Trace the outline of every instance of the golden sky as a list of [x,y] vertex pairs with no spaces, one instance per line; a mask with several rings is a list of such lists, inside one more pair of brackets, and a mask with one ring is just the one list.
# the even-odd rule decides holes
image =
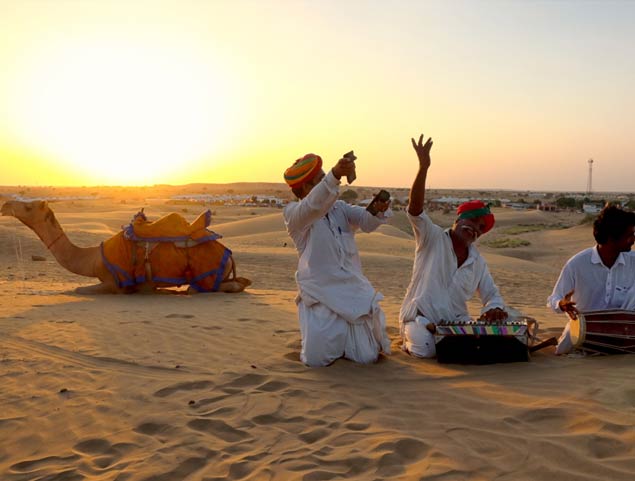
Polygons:
[[588,158],[594,158],[593,190],[632,191],[635,185],[635,120],[635,2],[498,1],[262,0],[202,1],[0,0],[0,185],[138,185],[164,183],[256,181],[281,182],[284,169],[307,151],[320,154],[330,168],[344,151],[356,150],[359,185],[409,187],[417,167],[409,138],[424,133],[435,140],[428,186],[435,188],[498,188],[583,191],[586,187]]

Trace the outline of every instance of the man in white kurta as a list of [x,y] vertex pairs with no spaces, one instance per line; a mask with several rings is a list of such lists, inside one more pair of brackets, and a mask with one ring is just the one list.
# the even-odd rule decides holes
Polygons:
[[[635,309],[635,255],[630,251],[635,239],[635,213],[625,211],[615,206],[607,206],[602,211],[594,223],[594,236],[598,245],[583,250],[568,260],[562,270],[547,304],[554,312],[561,313],[566,312],[571,317],[576,318],[579,312],[610,309]],[[570,324],[568,321],[556,347],[556,354],[565,354],[573,350],[570,335]]]
[[482,201],[472,201],[462,204],[457,211],[458,218],[451,228],[444,229],[433,223],[423,210],[425,191],[425,182],[430,163],[431,138],[424,144],[422,134],[418,143],[411,139],[420,163],[419,171],[411,189],[408,214],[415,236],[415,256],[411,281],[400,310],[400,325],[403,342],[402,349],[415,357],[433,357],[436,353],[434,341],[428,325],[441,322],[470,321],[467,303],[477,292],[483,305],[481,316],[489,321],[497,322],[507,318],[505,306],[484,259],[473,244],[478,237],[491,229],[494,224],[494,216]]
[[[371,363],[377,360],[380,352],[390,353],[390,342],[385,331],[385,316],[379,305],[382,295],[376,291],[362,272],[360,259],[354,237],[356,231],[372,232],[385,222],[383,213],[389,205],[381,205],[379,216],[374,216],[362,207],[350,205],[338,200],[340,178],[355,168],[349,159],[341,159],[336,166],[325,175],[320,168],[316,175],[299,186],[296,181],[294,192],[302,198],[285,206],[284,215],[286,227],[297,248],[299,259],[296,280],[299,292],[296,299],[302,339],[301,361],[310,366],[325,366],[342,357],[361,363]],[[286,182],[299,178],[285,174]],[[294,166],[307,157],[297,160]]]

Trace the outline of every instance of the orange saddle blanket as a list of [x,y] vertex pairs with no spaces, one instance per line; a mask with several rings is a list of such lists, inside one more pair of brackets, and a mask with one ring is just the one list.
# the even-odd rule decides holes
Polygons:
[[223,279],[227,264],[232,252],[218,241],[220,235],[208,229],[211,219],[211,213],[208,209],[190,223],[177,213],[171,213],[153,222],[148,221],[142,210],[136,214],[131,223],[110,239],[101,244],[102,259],[120,288],[130,287],[149,282],[158,287],[189,285],[201,292],[217,291]]

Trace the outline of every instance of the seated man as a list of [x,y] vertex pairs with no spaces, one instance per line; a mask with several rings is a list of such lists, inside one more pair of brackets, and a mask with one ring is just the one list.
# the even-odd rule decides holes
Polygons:
[[[575,319],[579,313],[591,310],[616,309],[635,309],[635,256],[630,252],[635,239],[635,213],[626,211],[614,205],[607,205],[601,212],[593,224],[593,235],[597,244],[578,253],[568,260],[562,270],[551,295],[548,299],[548,307],[559,313],[566,312],[570,317]],[[556,349],[556,354],[564,354],[571,351],[570,326],[567,322]]]
[[384,214],[390,202],[377,202],[378,215],[374,216],[364,208],[350,205],[338,199],[340,181],[341,177],[355,175],[354,156],[344,157],[325,175],[320,156],[308,153],[285,171],[284,178],[298,199],[284,208],[285,225],[300,255],[296,277],[299,292],[296,299],[302,340],[301,361],[312,367],[325,366],[342,357],[361,363],[371,363],[377,360],[380,352],[390,353],[390,342],[385,331],[385,316],[379,305],[382,295],[376,291],[362,272],[360,259],[354,237],[355,232],[358,228],[365,232],[375,231],[384,222]]
[[401,349],[417,357],[434,357],[436,353],[434,339],[430,331],[434,324],[444,321],[470,321],[466,302],[478,291],[483,304],[482,319],[493,322],[505,320],[508,316],[497,287],[494,283],[485,261],[473,244],[475,240],[494,226],[494,216],[482,201],[470,201],[459,206],[456,220],[451,228],[445,230],[432,222],[424,212],[425,184],[428,170],[431,164],[430,153],[433,141],[429,138],[423,145],[423,134],[417,142],[411,139],[419,161],[419,169],[411,189],[408,210],[408,217],[413,227],[416,245],[412,277],[400,310],[400,325],[403,344]]

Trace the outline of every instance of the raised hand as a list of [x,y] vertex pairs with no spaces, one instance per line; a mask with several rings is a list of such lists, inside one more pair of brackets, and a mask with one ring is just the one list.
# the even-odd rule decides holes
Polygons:
[[423,143],[424,135],[421,134],[417,143],[413,137],[411,141],[419,161],[419,168],[411,188],[408,207],[408,213],[414,216],[420,215],[423,211],[425,199],[425,186],[427,173],[431,163],[430,156],[430,150],[433,144],[432,139],[428,137],[427,142]]
[[425,135],[421,134],[417,143],[414,138],[411,138],[412,145],[417,155],[421,169],[428,169],[431,163],[430,152],[433,142],[429,137],[425,143],[423,143],[424,136]]
[[355,175],[355,156],[349,156],[345,155],[340,159],[332,169],[334,175],[338,180],[344,176]]

